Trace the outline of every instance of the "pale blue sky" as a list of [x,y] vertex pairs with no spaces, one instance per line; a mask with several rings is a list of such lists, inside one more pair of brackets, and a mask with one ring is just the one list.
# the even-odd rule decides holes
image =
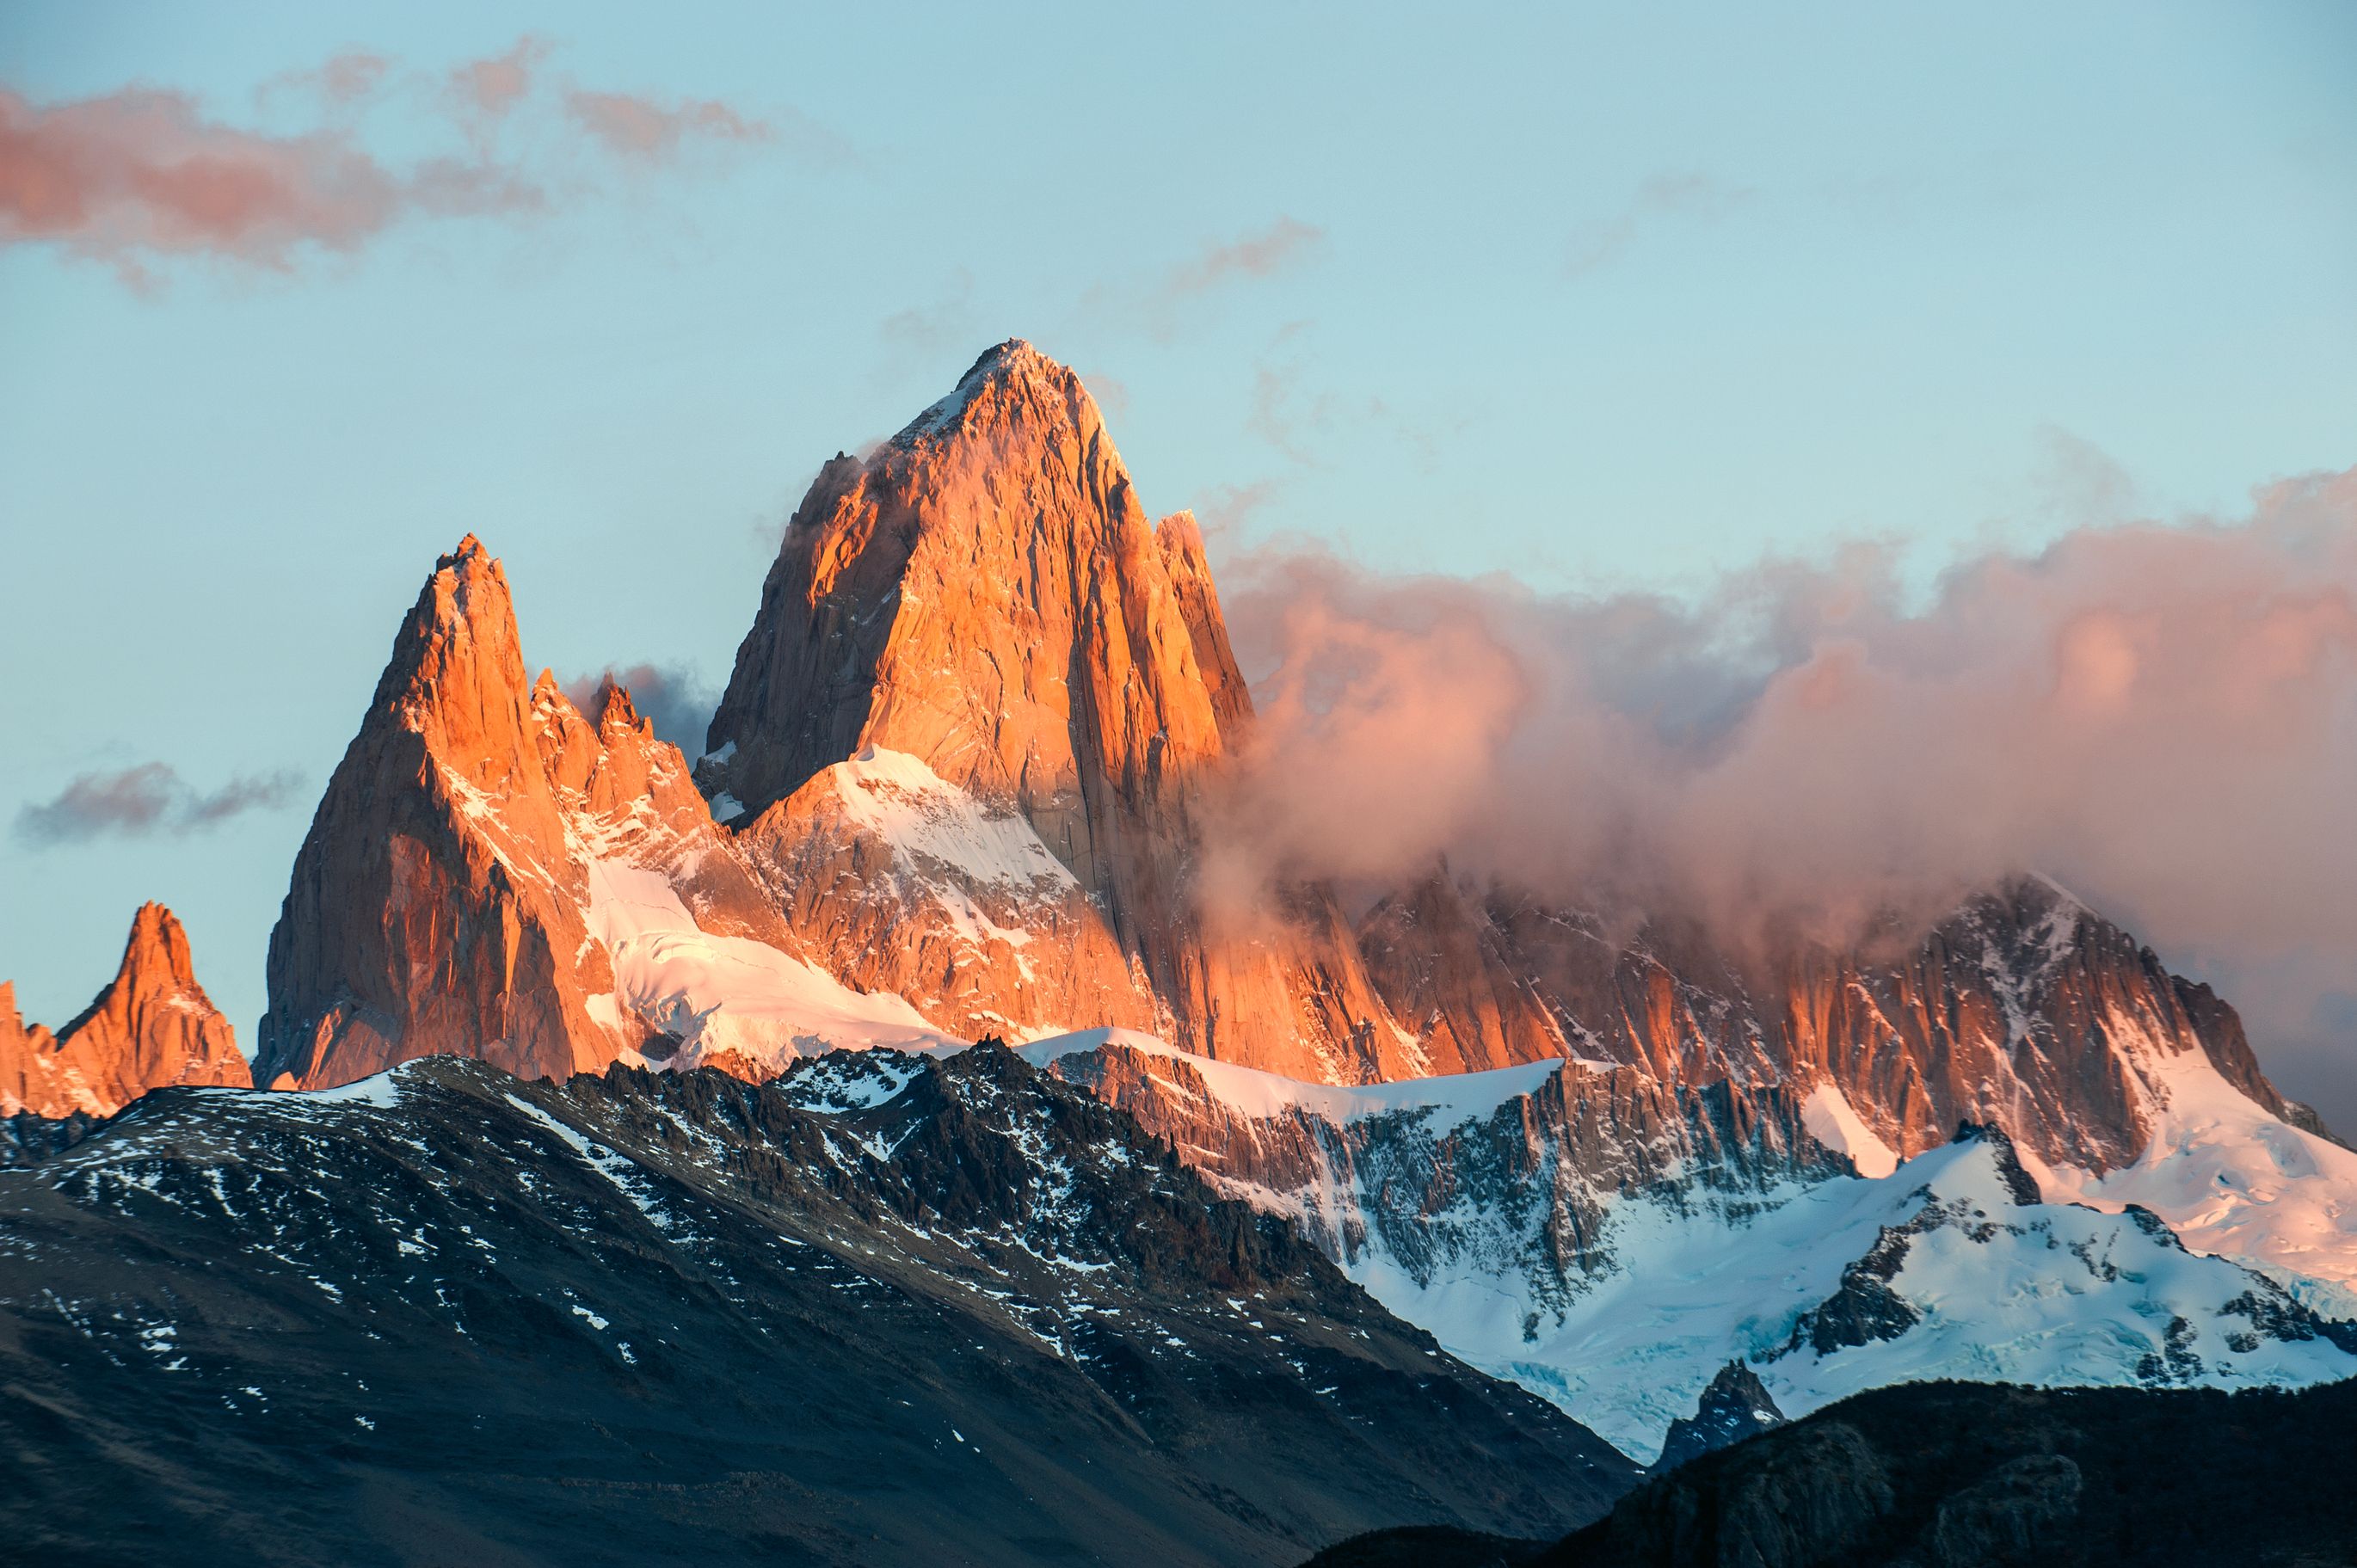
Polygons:
[[[357,45],[430,73],[544,34],[550,77],[668,99],[713,98],[798,133],[646,171],[568,161],[550,211],[531,222],[419,220],[281,274],[218,262],[162,263],[148,292],[45,244],[0,245],[1,820],[85,771],[162,759],[199,789],[282,768],[303,775],[297,803],[190,835],[40,846],[0,834],[0,967],[34,1018],[62,1023],[110,973],[134,904],[162,897],[188,922],[203,981],[249,1036],[263,1003],[262,952],[296,843],[433,556],[471,529],[507,562],[529,660],[567,671],[651,659],[724,678],[782,519],[823,457],[889,434],[996,338],[1024,335],[1095,381],[1149,510],[1248,510],[1223,543],[1288,531],[1331,540],[1375,568],[1517,572],[1543,587],[1695,586],[1718,569],[1866,533],[1910,540],[1925,567],[1987,541],[2032,542],[2087,514],[2233,508],[2255,482],[2357,462],[2357,8],[2323,5],[1643,7],[705,7],[19,4],[0,14],[0,85],[44,105],[145,83],[192,91],[219,121],[285,131],[301,114],[257,87]],[[1173,289],[1209,252],[1289,220],[1319,232],[1273,272]],[[366,121],[365,143],[393,162],[436,145],[414,99]]]

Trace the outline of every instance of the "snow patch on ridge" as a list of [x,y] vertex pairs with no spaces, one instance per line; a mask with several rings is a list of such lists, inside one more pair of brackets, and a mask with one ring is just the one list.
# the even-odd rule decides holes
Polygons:
[[[2348,1341],[2302,1326],[2295,1301],[2328,1318],[2357,1316],[2293,1243],[2305,1229],[2345,1269],[2352,1241],[2338,1193],[2357,1194],[2357,1155],[2297,1133],[2230,1088],[2202,1055],[2136,1051],[2128,1054],[2149,1088],[2158,1129],[2145,1162],[2100,1183],[2033,1166],[2047,1202],[2020,1204],[2003,1139],[1962,1142],[1902,1163],[1835,1086],[1819,1084],[1801,1108],[1809,1135],[1849,1157],[1862,1174],[1720,1190],[1704,1172],[1669,1170],[1651,1187],[1588,1187],[1567,1166],[1491,1189],[1482,1133],[1465,1147],[1447,1213],[1385,1206],[1329,1154],[1298,1187],[1280,1190],[1208,1170],[1222,1191],[1296,1220],[1378,1300],[1470,1364],[1533,1389],[1640,1459],[1650,1456],[1730,1359],[1749,1362],[1786,1413],[1796,1416],[1866,1389],[1932,1376],[2068,1386],[2298,1386],[2357,1374]],[[1417,1139],[1495,1117],[1563,1069],[1564,1062],[1353,1088],[1308,1083],[1196,1056],[1135,1031],[1098,1027],[1018,1047],[1037,1066],[1111,1045],[1188,1063],[1213,1099],[1245,1123],[1306,1117],[1340,1127],[1397,1112],[1437,1112]],[[1591,1201],[1593,1272],[1547,1270],[1549,1228]],[[1850,1322],[1872,1322],[1888,1287],[1888,1334],[1819,1336],[1810,1316],[1840,1296]],[[1416,1153],[1381,1133],[1356,1155],[1364,1174]],[[2120,1212],[2135,1201],[2186,1224],[2190,1251],[2148,1216]],[[1528,1189],[1556,1182],[1553,1204]],[[1499,1148],[1526,1146],[1510,1126]]]
[[942,779],[920,758],[871,745],[848,760],[827,769],[846,816],[853,823],[891,845],[899,870],[928,881],[941,868],[948,868],[975,885],[1023,892],[1042,885],[1057,897],[1080,885],[1017,811],[992,812],[964,790]]
[[1838,1087],[1828,1081],[1820,1083],[1810,1094],[1803,1108],[1803,1122],[1811,1135],[1826,1147],[1847,1155],[1861,1176],[1873,1179],[1889,1176],[1900,1163],[1896,1153],[1862,1121]]
[[[2304,1386],[2357,1373],[2357,1359],[2325,1339],[2272,1336],[2237,1305],[2266,1284],[2233,1263],[2184,1251],[2132,1218],[2062,1205],[2016,1206],[2008,1193],[1994,1144],[1969,1142],[1926,1153],[1878,1180],[1845,1177],[1781,1188],[1752,1212],[1693,1211],[1672,1200],[1628,1199],[1612,1209],[1613,1242],[1623,1267],[1589,1283],[1558,1316],[1531,1299],[1513,1278],[1477,1267],[1417,1283],[1387,1254],[1372,1251],[1345,1269],[1394,1313],[1425,1327],[1458,1358],[1542,1393],[1629,1454],[1647,1459],[1730,1359],[1748,1361],[1786,1415],[1796,1417],[1867,1389],[1933,1377],[2050,1385]],[[1901,1230],[1900,1260],[1886,1283],[1914,1319],[1889,1337],[1817,1349],[1804,1316],[1834,1297]]]
[[[2132,1203],[2156,1212],[2193,1250],[2246,1262],[2276,1278],[2310,1305],[2330,1316],[2357,1319],[2357,1154],[2287,1124],[2229,1083],[2203,1053],[2169,1053],[2147,1043],[2130,1056],[2146,1090],[2153,1133],[2138,1161],[2099,1177],[2068,1167],[2045,1174],[2050,1195],[2115,1212]],[[2116,1037],[2134,1030],[2134,1023],[2115,1014],[2107,1022]]]
[[789,1061],[837,1048],[931,1050],[963,1045],[935,1030],[902,996],[855,992],[820,968],[758,941],[702,931],[664,875],[619,860],[600,858],[588,863],[588,930],[608,951],[616,983],[610,998],[591,998],[592,1015],[603,1020],[626,1013],[684,1042],[678,1065],[688,1066],[726,1049],[774,1073]]
[[1225,1105],[1243,1117],[1265,1121],[1298,1110],[1339,1124],[1400,1112],[1427,1110],[1436,1112],[1436,1130],[1486,1117],[1511,1101],[1533,1092],[1564,1069],[1564,1060],[1551,1060],[1482,1072],[1401,1079],[1353,1087],[1313,1083],[1189,1053],[1136,1030],[1100,1027],[1045,1038],[1018,1047],[1020,1056],[1041,1068],[1061,1058],[1115,1044],[1145,1054],[1183,1059]]

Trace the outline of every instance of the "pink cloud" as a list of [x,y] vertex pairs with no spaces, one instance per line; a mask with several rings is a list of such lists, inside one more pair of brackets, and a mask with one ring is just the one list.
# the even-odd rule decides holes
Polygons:
[[[770,128],[712,99],[668,108],[634,95],[571,89],[554,100],[540,84],[549,44],[528,35],[503,54],[458,65],[441,79],[415,78],[422,93],[388,92],[396,64],[382,54],[349,50],[317,69],[274,78],[262,97],[296,89],[323,123],[293,133],[240,127],[209,116],[190,94],[141,85],[69,102],[41,104],[0,88],[0,243],[42,243],[113,265],[128,283],[148,285],[157,262],[200,256],[283,274],[307,250],[352,253],[408,218],[515,218],[545,210],[551,188],[581,188],[578,166],[529,166],[494,156],[493,130],[537,103],[559,108],[587,133],[590,147],[642,165],[668,160],[690,137],[740,143],[769,139]],[[373,151],[360,134],[362,118],[404,109],[427,115],[423,130],[450,141],[451,151],[397,165]],[[814,146],[825,134],[798,120]]]
[[393,203],[392,184],[373,161],[328,137],[279,140],[205,124],[191,99],[167,91],[134,90],[45,110],[11,92],[0,94],[0,231],[9,238],[67,238],[91,248],[228,249],[263,259],[280,255],[294,234],[349,242],[382,225]]
[[1282,216],[1265,230],[1228,243],[1210,245],[1199,255],[1173,271],[1164,284],[1164,294],[1173,299],[1201,294],[1235,278],[1267,278],[1316,248],[1325,237],[1323,229]]
[[283,73],[264,85],[257,96],[266,102],[283,91],[311,93],[332,107],[348,107],[364,102],[375,96],[389,80],[396,63],[389,57],[373,50],[351,49],[335,55],[319,67]]
[[1869,917],[1936,915],[1967,888],[2023,869],[2052,874],[2186,966],[2227,983],[2262,1040],[2299,1038],[2307,1015],[2357,981],[2357,470],[2274,486],[2239,521],[2081,528],[2034,555],[1993,553],[1957,563],[1925,603],[1905,593],[1887,552],[1857,547],[1820,566],[1777,562],[1727,576],[1699,599],[1543,596],[1512,582],[1378,577],[1317,552],[1265,553],[1228,567],[1222,597],[1264,713],[1217,837],[1221,875],[1332,875],[1379,886],[1447,859],[1459,873],[1571,904],[1699,913],[1737,940],[1800,925],[1829,937],[1852,936]]
[[449,89],[467,111],[490,120],[503,118],[520,105],[532,91],[538,67],[551,50],[547,40],[526,35],[504,54],[462,64],[449,72]]
[[531,183],[493,170],[434,161],[407,175],[389,168],[339,131],[283,136],[239,129],[206,119],[189,96],[162,90],[133,89],[47,108],[0,90],[0,242],[46,241],[117,265],[129,278],[142,277],[146,258],[208,253],[273,270],[287,270],[300,246],[350,252],[409,212],[468,215],[534,209],[542,199]]
[[650,98],[632,94],[574,89],[565,94],[566,113],[582,128],[618,156],[651,164],[674,158],[685,144],[698,139],[748,145],[770,140],[774,132],[761,122],[748,120],[724,103],[711,100],[693,100],[668,106]]

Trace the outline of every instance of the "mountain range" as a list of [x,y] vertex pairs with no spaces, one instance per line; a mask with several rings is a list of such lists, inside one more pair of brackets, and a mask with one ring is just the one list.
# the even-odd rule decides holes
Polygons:
[[[1115,1562],[1128,1540],[1168,1561],[1293,1561],[1351,1530],[1415,1523],[1531,1538],[1589,1523],[1651,1464],[1693,1456],[1879,1388],[1937,1377],[2054,1387],[2306,1388],[2357,1373],[2357,1157],[2267,1081],[2231,1005],[2032,869],[1970,893],[1927,929],[1888,923],[1845,946],[1787,931],[1763,953],[1726,944],[1704,920],[1577,905],[1434,867],[1369,897],[1311,880],[1272,886],[1250,908],[1203,897],[1222,795],[1258,722],[1192,517],[1149,517],[1081,380],[1025,343],[1005,343],[875,452],[826,463],[789,524],[699,757],[663,742],[609,679],[585,708],[527,663],[504,569],[472,535],[434,564],[295,858],[250,1076],[168,911],[143,908],[116,982],[53,1038],[0,994],[0,1112],[12,1112],[1,1281],[18,1427],[136,1459],[155,1510],[204,1521],[231,1473],[292,1515],[360,1498],[393,1530],[425,1531],[416,1466],[464,1497],[444,1549],[490,1561],[508,1514],[569,1496],[612,1525],[612,1552],[686,1550],[709,1504],[745,1539],[821,1517],[840,1559],[892,1561],[972,1530],[975,1561],[1020,1560],[1044,1541]],[[598,1436],[544,1466],[471,1474],[577,1383]],[[104,1489],[54,1455],[34,1474],[49,1517],[109,1530]],[[270,1538],[261,1521],[213,1537],[224,1560]],[[452,1391],[497,1385],[472,1429]]]

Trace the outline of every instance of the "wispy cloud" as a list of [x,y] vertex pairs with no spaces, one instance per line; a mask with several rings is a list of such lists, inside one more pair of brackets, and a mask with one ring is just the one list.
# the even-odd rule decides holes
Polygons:
[[1232,242],[1210,243],[1200,253],[1174,269],[1165,279],[1160,291],[1164,300],[1174,301],[1202,295],[1228,283],[1243,279],[1265,279],[1308,255],[1324,242],[1325,231],[1290,217],[1281,217],[1264,231],[1243,236]]
[[974,278],[965,268],[954,270],[940,295],[931,301],[915,303],[883,318],[877,331],[896,360],[908,361],[930,360],[962,352],[970,354],[977,334]]
[[1310,260],[1326,245],[1325,230],[1290,216],[1280,216],[1264,228],[1230,240],[1212,240],[1158,275],[1097,284],[1085,291],[1082,309],[1132,329],[1139,328],[1165,342],[1177,336],[1182,313],[1203,308],[1206,300],[1237,285],[1268,281]]
[[643,163],[663,162],[678,156],[683,146],[697,140],[746,144],[772,140],[773,131],[762,122],[748,118],[717,100],[694,100],[667,104],[648,97],[620,92],[573,90],[565,95],[565,112],[576,124],[619,156]]
[[1660,172],[1642,182],[1625,205],[1609,218],[1582,225],[1573,235],[1566,259],[1566,274],[1577,277],[1605,267],[1626,253],[1651,226],[1671,220],[1711,221],[1721,218],[1753,199],[1749,188],[1733,185],[1703,172]]
[[1104,413],[1116,420],[1125,416],[1131,405],[1131,392],[1126,382],[1102,371],[1078,372],[1084,387]]
[[1451,867],[1566,903],[1701,914],[1735,937],[1803,924],[1849,933],[1872,916],[1944,913],[1961,891],[2023,868],[2050,872],[2204,974],[2256,976],[2237,999],[2287,1019],[2276,1039],[2321,1038],[2330,995],[2357,994],[2357,836],[2348,826],[2357,764],[2357,470],[2286,482],[2261,491],[2248,515],[2167,525],[2112,521],[2118,469],[2083,443],[2069,448],[2096,519],[2030,553],[1998,549],[1957,559],[1927,598],[1910,586],[1895,546],[1858,545],[1821,564],[1773,560],[1731,572],[1692,599],[1542,595],[1509,581],[1382,576],[1317,552],[1275,551],[1225,562],[1221,595],[1243,666],[1277,672],[1254,692],[1261,716],[1227,829],[1211,834],[1213,870],[1228,876],[1415,876],[1444,855]]
[[504,119],[532,94],[539,69],[551,51],[549,40],[528,34],[503,54],[459,64],[447,73],[447,91],[466,112],[490,121]]
[[331,107],[344,107],[364,102],[376,95],[386,86],[397,65],[391,57],[375,51],[352,48],[331,57],[320,66],[285,72],[268,81],[256,93],[257,101],[265,105],[285,94],[311,96]]
[[302,785],[299,775],[285,769],[264,776],[238,776],[210,795],[192,789],[167,763],[153,761],[111,773],[96,772],[79,775],[53,800],[22,807],[13,827],[18,839],[41,846],[86,841],[102,836],[142,837],[161,833],[178,836],[212,828],[249,811],[281,808],[295,801]]
[[[241,126],[211,115],[193,94],[140,84],[71,102],[40,103],[0,87],[0,244],[38,243],[112,266],[128,285],[152,287],[159,263],[198,257],[267,272],[289,273],[306,252],[354,252],[408,219],[517,219],[547,210],[554,191],[594,188],[580,177],[579,153],[640,170],[671,164],[694,143],[741,145],[777,139],[770,123],[709,98],[674,102],[547,81],[548,42],[527,35],[507,51],[430,77],[404,72],[389,56],[349,50],[316,69],[274,78],[258,94],[267,103],[293,98],[309,106],[311,124],[295,131]],[[396,98],[410,104],[427,140],[443,139],[449,150],[401,160],[378,151],[362,134],[363,124]],[[522,113],[553,111],[579,138],[533,137],[532,158],[501,155],[500,130]],[[791,115],[799,150],[828,147],[830,133]]]
[[623,667],[608,666],[597,672],[570,678],[561,683],[569,700],[595,721],[599,687],[608,679],[627,692],[640,716],[650,721],[657,738],[676,746],[692,759],[702,751],[706,730],[719,697],[694,671],[683,665],[660,666],[644,662]]
[[1243,428],[1295,464],[1314,467],[1321,462],[1319,449],[1334,435],[1351,427],[1377,427],[1390,445],[1413,452],[1427,468],[1437,458],[1440,433],[1404,414],[1379,393],[1346,393],[1310,386],[1307,342],[1311,324],[1295,321],[1278,330],[1265,357],[1256,363]]
[[1265,478],[1239,484],[1222,484],[1201,493],[1191,507],[1209,546],[1222,553],[1241,548],[1255,519],[1263,515],[1281,496],[1286,481],[1275,478]]

